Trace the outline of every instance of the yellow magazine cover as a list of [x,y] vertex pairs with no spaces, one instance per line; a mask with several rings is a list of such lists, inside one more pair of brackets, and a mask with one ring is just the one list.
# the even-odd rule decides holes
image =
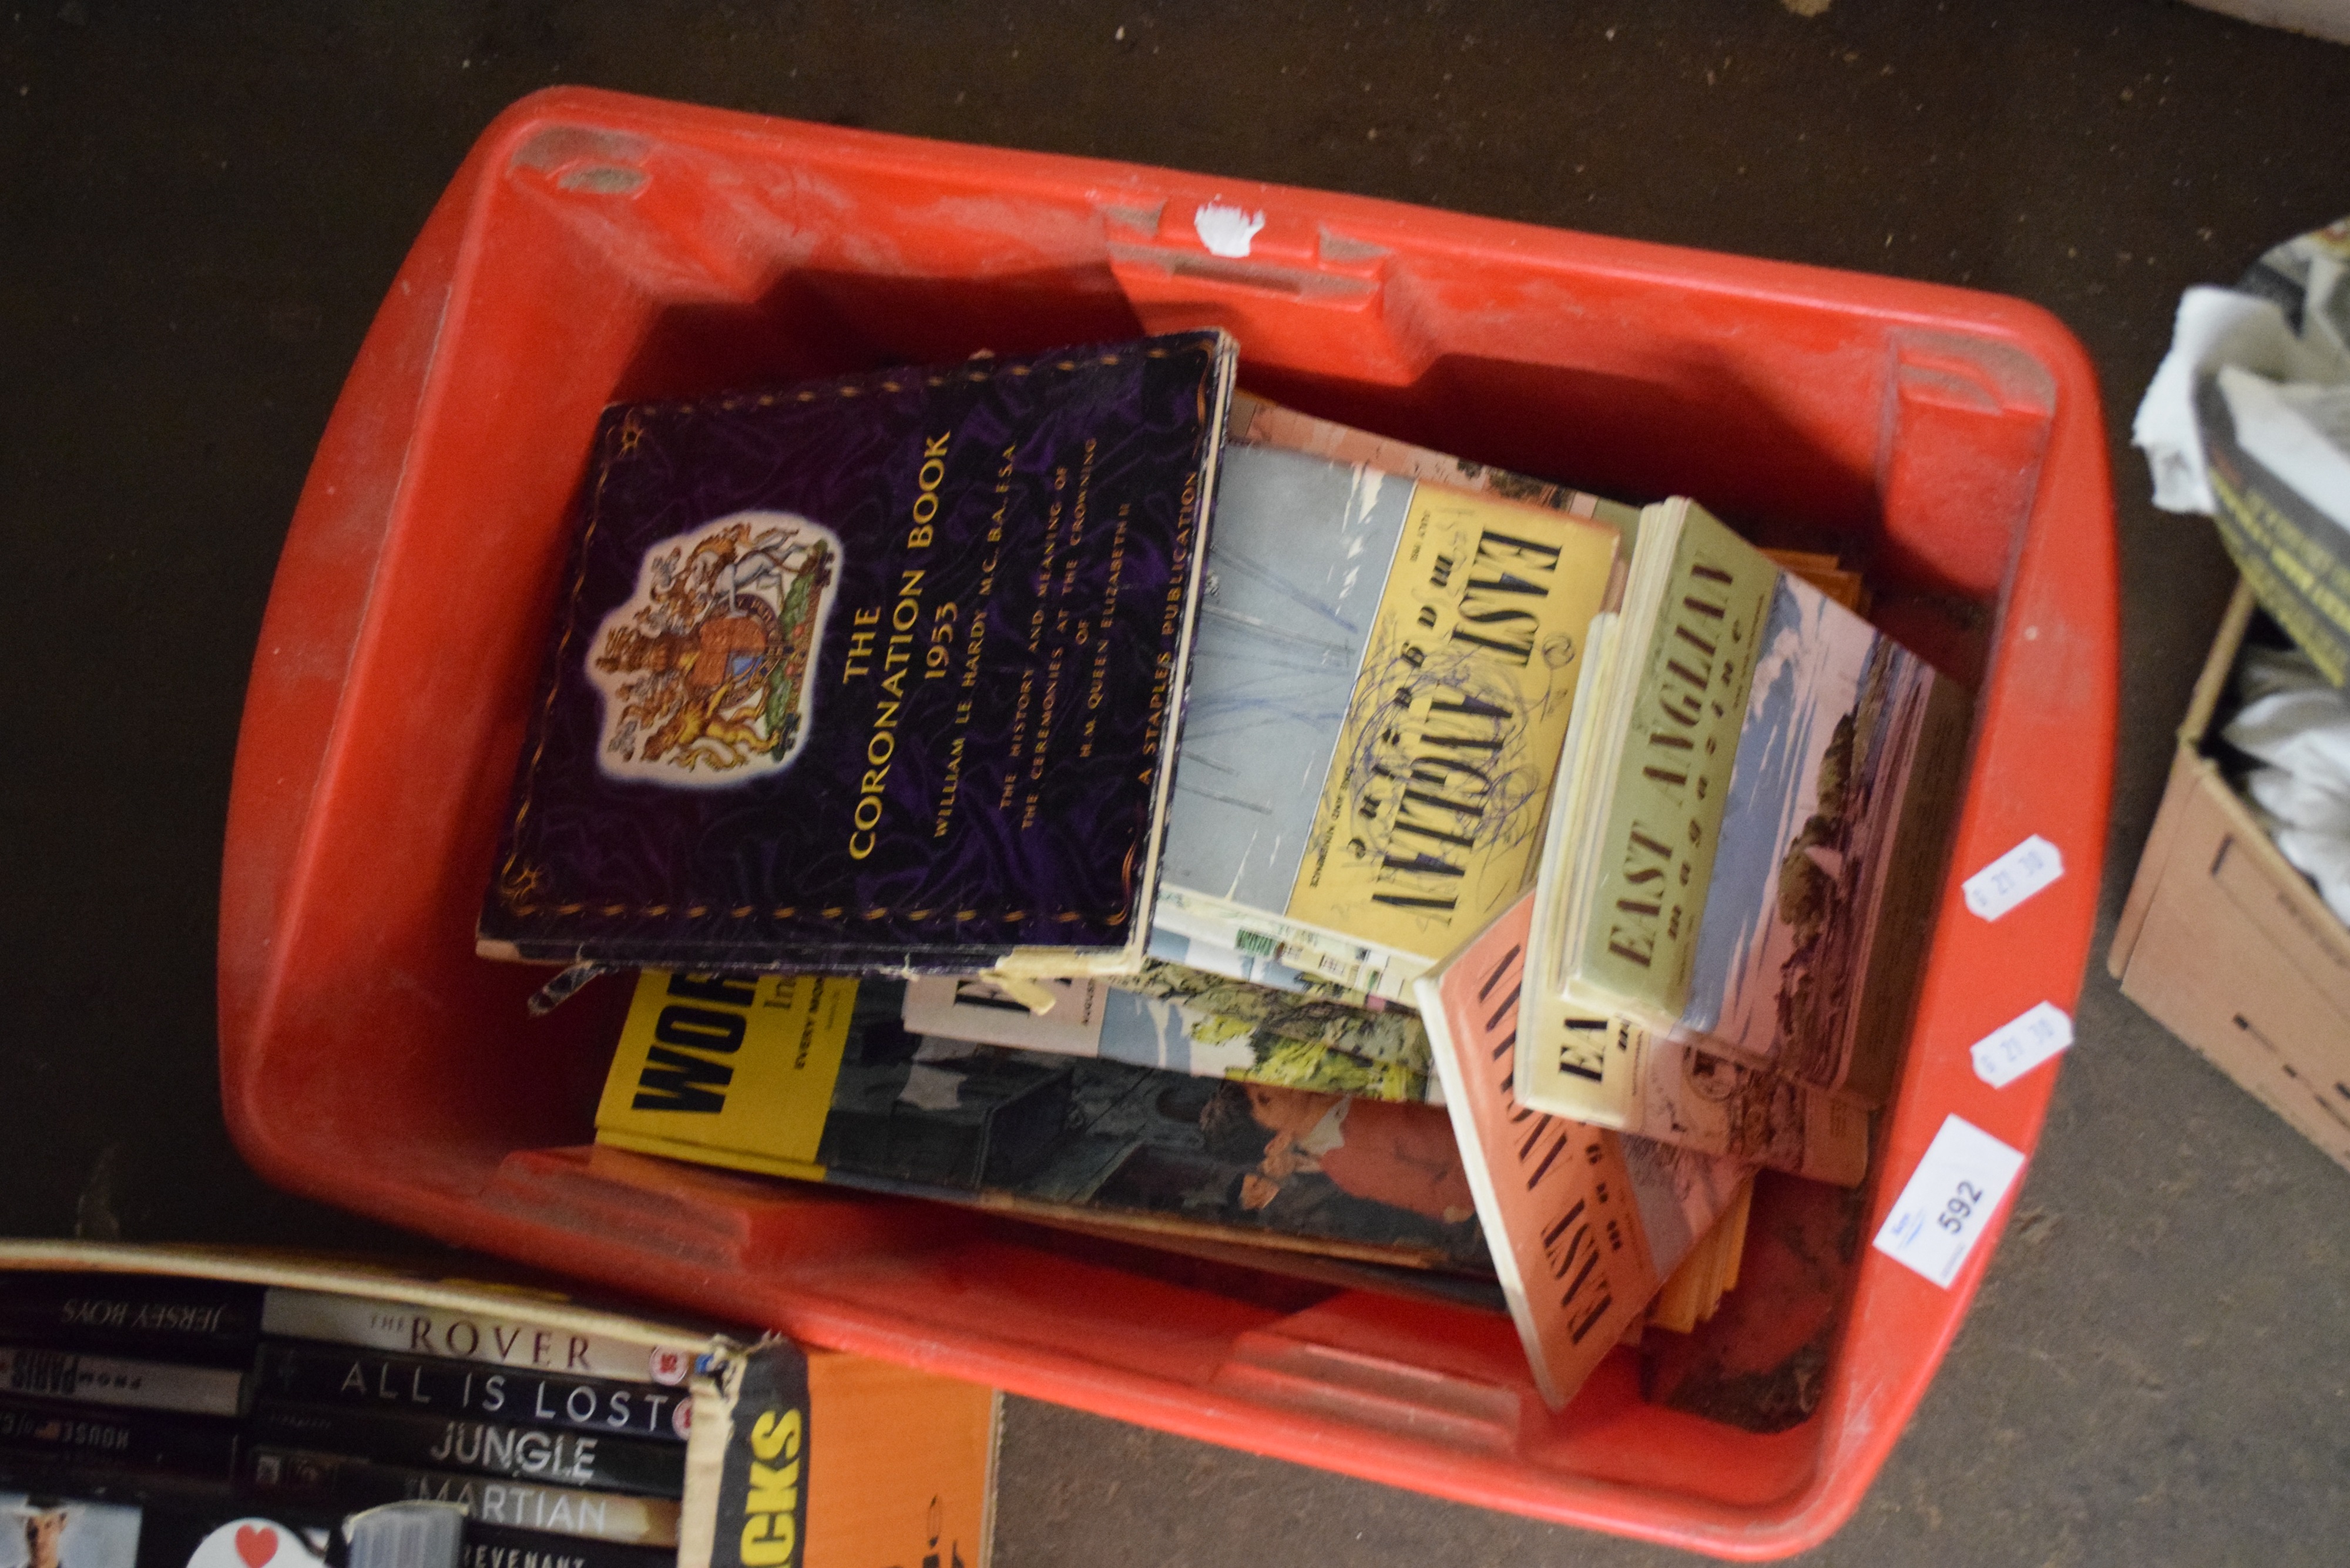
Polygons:
[[1392,1001],[1407,997],[1410,981],[1504,909],[1528,879],[1591,618],[1607,603],[1620,537],[1608,523],[1284,450],[1242,443],[1227,453],[1209,557],[1209,582],[1179,759],[1155,925],[1186,938],[1275,960],[1302,972]]
[[1520,1057],[1518,1091],[1528,1104],[1840,1182],[1856,1180],[1865,1159],[1866,1112],[1888,1094],[1911,1003],[1968,732],[1967,694],[1796,573],[1782,568],[1692,503],[1678,499],[1648,509],[1618,616],[1596,631],[1604,649],[1571,732],[1537,895],[1529,1050]]
[[[1667,569],[1652,593],[1643,574],[1627,589],[1613,673],[1628,701],[1608,706],[1623,719],[1589,730],[1594,819],[1604,824],[1591,860],[1575,867],[1574,886],[1591,894],[1570,901],[1565,911],[1566,989],[1582,1004],[1669,1027],[1687,992],[1742,728],[1780,569],[1718,522],[1693,509],[1647,529],[1653,545],[1673,544]],[[1658,548],[1636,561],[1636,570],[1669,558]]]

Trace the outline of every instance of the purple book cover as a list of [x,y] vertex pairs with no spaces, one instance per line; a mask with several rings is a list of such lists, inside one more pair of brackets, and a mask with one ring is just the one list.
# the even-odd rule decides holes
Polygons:
[[482,950],[503,958],[667,967],[855,971],[973,969],[1023,946],[1140,955],[1232,358],[1229,337],[1210,330],[1009,359],[879,372],[760,394],[609,408],[599,425],[546,670],[479,928]]

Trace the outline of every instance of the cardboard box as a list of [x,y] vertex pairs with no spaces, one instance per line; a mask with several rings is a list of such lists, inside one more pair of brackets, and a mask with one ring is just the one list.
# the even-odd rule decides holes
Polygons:
[[2169,780],[2116,936],[2107,965],[2127,996],[2350,1169],[2350,931],[2278,849],[2203,746],[2256,607],[2249,585],[2239,585],[2181,728]]

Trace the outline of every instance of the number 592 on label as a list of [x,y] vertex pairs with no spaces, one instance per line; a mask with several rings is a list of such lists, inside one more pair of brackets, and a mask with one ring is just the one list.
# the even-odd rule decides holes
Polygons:
[[1873,1245],[1944,1289],[1951,1283],[2024,1165],[2024,1155],[1955,1115],[1948,1116],[1880,1228]]

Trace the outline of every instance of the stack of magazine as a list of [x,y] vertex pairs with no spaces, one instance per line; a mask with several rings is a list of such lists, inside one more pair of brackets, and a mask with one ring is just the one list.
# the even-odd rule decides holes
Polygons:
[[484,956],[557,966],[537,1007],[611,968],[639,971],[596,1124],[609,1148],[933,1198],[1310,1279],[1513,1313],[1545,1398],[1563,1404],[1609,1348],[1651,1327],[1693,1329],[1736,1282],[1757,1168],[1853,1185],[1906,1028],[1911,942],[1873,941],[1930,911],[1945,801],[1965,734],[1965,699],[1866,625],[1861,580],[1831,556],[1759,553],[1687,501],[1638,509],[1342,426],[1235,391],[1236,344],[1212,330],[606,410],[477,940]]
[[[966,1562],[985,1561],[996,1410],[991,1392],[859,1361],[575,1309],[556,1297],[220,1256],[19,1244],[0,1263],[0,1527],[21,1531],[25,1563],[71,1568],[700,1568],[719,1532],[748,1529],[759,1500],[726,1484],[729,1449],[750,1447],[758,1417],[792,1437],[763,1457],[784,1468],[824,1451],[827,1494],[795,1495],[781,1532],[808,1544],[805,1563],[862,1563],[880,1543],[903,1552],[938,1533],[948,1501]],[[878,1468],[865,1458],[882,1433],[892,1460]]]

